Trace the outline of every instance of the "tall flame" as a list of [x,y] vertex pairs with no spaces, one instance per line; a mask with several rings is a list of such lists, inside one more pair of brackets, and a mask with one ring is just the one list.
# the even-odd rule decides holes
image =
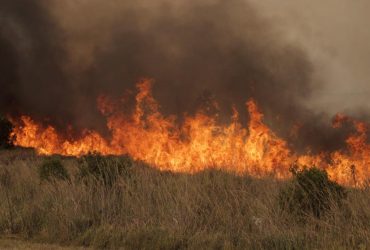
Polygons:
[[369,168],[370,164],[370,146],[367,142],[367,124],[338,114],[333,127],[340,127],[344,121],[352,121],[357,131],[346,140],[347,146],[346,150],[331,152],[324,152],[317,155],[308,154],[300,155],[294,152],[288,147],[287,142],[280,138],[263,123],[263,115],[254,100],[250,100],[245,104],[251,118],[247,127],[243,127],[239,120],[239,113],[234,109],[231,123],[227,125],[219,125],[214,117],[207,115],[201,111],[192,116],[186,116],[182,125],[177,124],[173,116],[166,117],[160,113],[158,104],[151,94],[152,81],[145,80],[137,84],[138,92],[136,96],[136,105],[133,113],[129,115],[120,112],[108,98],[102,96],[98,100],[98,107],[107,120],[107,126],[111,133],[110,140],[106,139],[96,131],[85,130],[79,139],[68,139],[60,134],[53,126],[44,127],[34,121],[30,117],[24,116],[15,122],[15,127],[13,133],[16,145],[35,148],[39,154],[45,155],[58,154],[68,156],[81,156],[90,152],[97,152],[103,155],[120,155],[127,154],[135,159],[143,161],[161,170],[167,170],[193,173],[209,168],[222,169],[240,174],[247,173],[257,177],[270,175],[280,178],[288,178],[290,167],[316,166],[326,169],[332,179],[346,185],[364,185],[370,178]]

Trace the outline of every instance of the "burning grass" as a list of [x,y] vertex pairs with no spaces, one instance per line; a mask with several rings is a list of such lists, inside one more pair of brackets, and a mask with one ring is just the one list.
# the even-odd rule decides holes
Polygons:
[[249,114],[249,122],[246,127],[241,124],[238,111],[234,108],[234,113],[229,124],[219,124],[216,116],[209,115],[201,109],[194,115],[185,115],[183,123],[177,124],[178,117],[163,115],[160,111],[160,107],[152,94],[152,81],[147,80],[137,83],[137,92],[135,96],[135,104],[131,111],[127,113],[123,112],[119,107],[126,105],[125,100],[117,102],[101,96],[98,100],[99,111],[106,117],[106,125],[111,135],[107,139],[96,131],[84,130],[81,137],[76,138],[71,135],[64,135],[52,126],[45,126],[26,116],[13,120],[14,128],[12,135],[15,145],[35,148],[40,155],[51,155],[56,154],[68,156],[80,156],[93,152],[97,152],[102,155],[122,155],[127,154],[136,160],[142,161],[160,170],[184,173],[194,173],[212,168],[239,174],[247,174],[257,177],[273,176],[279,179],[287,179],[290,175],[289,169],[294,165],[302,169],[308,166],[316,166],[327,171],[331,179],[344,185],[351,186],[365,186],[370,178],[370,146],[368,142],[368,132],[369,124],[343,115],[337,115],[333,123],[333,130],[345,124],[350,124],[354,131],[346,140],[346,147],[335,151],[328,151],[312,154],[309,149],[304,153],[298,153],[285,139],[281,138],[269,127],[265,123],[263,114],[256,102],[252,99],[246,102],[246,107]]
[[[256,179],[248,176],[237,176],[220,171],[208,170],[192,175],[158,171],[139,162],[127,163],[127,158],[109,157],[88,158],[84,159],[62,158],[61,163],[71,177],[65,180],[56,178],[48,181],[40,181],[38,169],[46,159],[24,151],[5,151],[0,154],[0,170],[2,177],[0,196],[0,230],[3,235],[16,234],[27,240],[77,246],[90,246],[98,248],[151,249],[316,249],[367,249],[370,245],[370,188],[346,189],[347,197],[343,199],[341,207],[333,204],[330,211],[319,217],[307,213],[304,224],[300,222],[294,214],[283,210],[279,204],[279,196],[288,184],[273,178]],[[102,166],[110,166],[109,175],[104,175]],[[91,169],[87,173],[81,170]]]

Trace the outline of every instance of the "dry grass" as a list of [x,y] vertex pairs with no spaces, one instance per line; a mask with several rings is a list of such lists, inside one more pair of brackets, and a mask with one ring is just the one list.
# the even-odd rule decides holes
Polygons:
[[11,237],[7,237],[5,238],[0,238],[0,249],[5,250],[25,250],[23,249],[30,250],[73,250],[71,249],[78,250],[86,250],[89,248],[81,247],[63,247],[56,245],[47,244],[35,243],[27,241],[22,240],[22,239]]
[[[294,216],[279,209],[278,202],[279,192],[285,184],[272,179],[259,180],[248,177],[240,177],[217,171],[208,171],[194,175],[182,175],[156,171],[138,163],[127,173],[121,176],[111,185],[106,185],[97,178],[91,178],[86,181],[77,181],[79,162],[75,159],[62,159],[72,179],[47,182],[40,182],[37,169],[43,160],[29,152],[21,151],[0,152],[0,172],[3,177],[0,192],[0,231],[1,235],[15,235],[25,240],[31,240],[35,242],[59,244],[63,246],[89,246],[94,248],[151,249],[370,249],[370,189],[356,190],[349,190],[347,198],[343,207],[334,209],[323,218],[308,217],[304,223],[297,221]],[[116,160],[107,159],[107,164],[116,164]]]

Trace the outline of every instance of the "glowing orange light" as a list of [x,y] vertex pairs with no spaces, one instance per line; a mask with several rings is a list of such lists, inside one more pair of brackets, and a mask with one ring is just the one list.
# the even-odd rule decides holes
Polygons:
[[293,166],[316,166],[327,170],[332,179],[346,185],[362,185],[370,179],[370,146],[367,142],[366,134],[368,127],[365,123],[353,120],[342,115],[338,115],[333,123],[333,127],[340,127],[344,121],[352,121],[357,131],[347,139],[347,150],[323,153],[299,155],[295,153],[288,147],[287,142],[275,135],[263,122],[263,116],[254,100],[250,100],[245,104],[251,118],[247,127],[243,127],[239,121],[239,113],[235,110],[229,125],[218,125],[215,118],[200,112],[192,116],[186,116],[182,125],[177,124],[174,117],[166,117],[159,112],[159,106],[151,93],[151,80],[145,80],[137,84],[136,105],[133,114],[129,115],[119,112],[113,103],[106,97],[98,97],[98,106],[102,114],[106,115],[107,125],[112,137],[108,140],[95,131],[84,130],[80,139],[66,139],[50,126],[45,128],[28,117],[24,116],[17,122],[14,131],[16,145],[35,148],[39,154],[47,155],[56,154],[71,156],[81,156],[90,152],[97,152],[103,155],[120,155],[127,154],[135,159],[143,161],[161,170],[167,170],[193,173],[209,168],[223,169],[241,174],[246,173],[258,177],[272,175],[278,178],[287,178],[290,174],[289,169]]

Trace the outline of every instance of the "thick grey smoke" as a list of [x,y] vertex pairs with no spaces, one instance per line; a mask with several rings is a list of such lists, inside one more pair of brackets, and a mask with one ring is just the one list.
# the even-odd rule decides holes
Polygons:
[[233,104],[245,111],[244,104],[247,99],[254,98],[262,108],[269,123],[284,136],[288,135],[292,125],[297,122],[303,123],[300,141],[307,145],[329,148],[337,147],[343,138],[343,134],[330,130],[326,115],[314,114],[304,107],[303,102],[308,98],[317,84],[312,79],[314,68],[303,50],[293,44],[287,44],[271,24],[259,17],[259,13],[245,0],[180,1],[176,4],[164,0],[128,2],[124,1],[64,1],[28,0],[3,0],[0,9],[0,111],[13,115],[26,114],[62,128],[71,123],[76,128],[86,127],[103,130],[104,121],[96,109],[96,97],[101,94],[118,96],[128,89],[133,89],[136,82],[143,77],[155,79],[154,95],[159,101],[165,113],[177,113],[192,112],[208,99],[213,98],[218,101],[221,115],[229,115]]
[[0,104],[2,111],[16,113],[29,114],[38,118],[49,117],[58,121],[62,119],[72,119],[70,111],[73,105],[71,98],[70,84],[66,76],[63,71],[63,65],[66,61],[65,52],[63,45],[64,39],[63,34],[55,22],[50,16],[46,7],[41,4],[41,1],[23,1],[19,0],[13,1],[1,1],[0,16],[0,37],[1,93]]

